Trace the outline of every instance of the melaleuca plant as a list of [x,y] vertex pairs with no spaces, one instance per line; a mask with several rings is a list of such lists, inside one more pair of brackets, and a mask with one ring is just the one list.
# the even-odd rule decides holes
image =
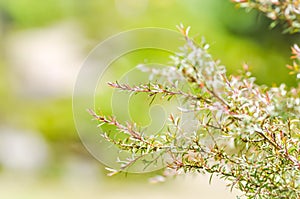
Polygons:
[[298,0],[231,0],[236,3],[238,7],[241,7],[248,9],[246,10],[256,9],[260,11],[261,12],[265,13],[265,15],[273,21],[271,25],[271,27],[273,27],[280,23],[285,27],[285,32],[291,32],[291,33],[300,31],[300,1]]
[[[133,122],[121,123],[113,116],[105,116],[89,111],[100,124],[113,125],[117,130],[112,136],[109,132],[103,133],[103,138],[116,145],[119,149],[132,153],[132,158],[120,161],[122,165],[120,170],[109,169],[112,175],[120,172],[124,172],[138,160],[150,154],[157,153],[168,156],[165,160],[166,168],[161,177],[166,177],[183,173],[208,173],[226,180],[231,188],[235,188],[243,192],[241,197],[252,198],[300,198],[300,96],[300,84],[294,88],[289,88],[283,84],[271,87],[258,85],[245,64],[242,71],[237,75],[227,75],[226,67],[222,65],[209,54],[209,45],[204,42],[198,44],[188,36],[188,29],[180,26],[180,30],[187,43],[182,47],[180,52],[171,57],[173,65],[165,69],[156,69],[154,74],[152,69],[142,68],[142,70],[150,72],[152,76],[163,76],[168,74],[166,81],[159,83],[155,81],[137,85],[132,85],[116,82],[107,83],[112,87],[125,92],[147,94],[151,99],[158,98],[169,100],[177,99],[182,102],[182,106],[178,107],[182,112],[191,113],[196,124],[193,128],[184,129],[179,115],[170,114],[168,126],[165,130],[154,135],[148,136],[143,133],[143,129]],[[291,74],[299,78],[300,48],[295,44],[292,48],[293,64],[286,66],[291,70]],[[258,5],[264,5],[269,2],[279,5],[284,5],[283,1],[254,1]],[[183,89],[178,82],[185,82],[188,89]],[[122,136],[115,136],[116,132]],[[284,1],[290,3],[295,1]],[[151,161],[144,164],[151,164]]]

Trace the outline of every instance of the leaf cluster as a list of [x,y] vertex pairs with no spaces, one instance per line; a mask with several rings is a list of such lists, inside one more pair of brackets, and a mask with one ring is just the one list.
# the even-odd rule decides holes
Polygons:
[[283,25],[285,29],[284,32],[289,32],[291,33],[300,32],[300,21],[299,23],[300,15],[300,1],[298,0],[232,0],[232,2],[236,3],[238,7],[242,7],[247,9],[248,10],[254,9],[258,10],[263,13],[274,22],[271,23],[271,27],[275,27],[276,25],[281,24]]
[[[163,83],[154,82],[132,85],[116,82],[108,82],[109,86],[122,91],[130,93],[148,95],[151,103],[157,98],[169,100],[178,100],[182,103],[178,108],[181,114],[170,114],[168,122],[164,131],[149,136],[144,134],[144,129],[133,122],[122,124],[114,117],[99,115],[90,109],[90,113],[100,125],[113,125],[121,136],[114,137],[108,133],[102,134],[105,139],[119,147],[120,150],[130,152],[131,158],[124,160],[118,160],[122,165],[120,170],[109,169],[112,175],[121,172],[126,172],[132,165],[148,156],[153,158],[144,160],[145,167],[156,163],[160,157],[166,166],[166,171],[161,176],[165,178],[183,173],[208,173],[225,179],[229,186],[240,190],[245,198],[300,198],[300,84],[294,88],[289,88],[284,84],[270,87],[256,84],[255,79],[251,74],[246,63],[237,75],[228,75],[224,66],[209,53],[209,45],[204,41],[197,43],[188,36],[189,29],[179,25],[179,29],[186,41],[185,45],[172,58],[172,63],[170,67],[162,69],[153,69],[142,66],[138,67],[143,71],[150,73],[151,79],[154,76],[167,77]],[[300,1],[292,1],[235,0],[240,6],[258,9],[276,22],[283,21],[290,32],[299,31],[300,25],[298,17]],[[286,66],[291,70],[290,74],[300,78],[300,48],[294,44],[292,51],[293,64]],[[192,119],[188,121],[190,125],[187,129],[182,114],[192,114]],[[184,89],[180,86],[183,81],[186,86]]]

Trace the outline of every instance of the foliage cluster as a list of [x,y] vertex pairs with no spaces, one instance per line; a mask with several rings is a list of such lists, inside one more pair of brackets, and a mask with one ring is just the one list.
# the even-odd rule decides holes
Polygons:
[[[109,169],[112,175],[126,170],[139,160],[149,155],[157,154],[155,157],[165,156],[166,172],[161,176],[166,177],[183,173],[210,173],[226,180],[231,188],[238,188],[246,198],[300,198],[300,102],[300,84],[293,88],[289,88],[283,84],[271,87],[256,84],[246,64],[238,75],[227,75],[226,67],[222,65],[209,54],[209,45],[203,41],[199,44],[188,36],[189,29],[180,25],[179,29],[186,40],[186,44],[172,57],[172,66],[157,71],[153,75],[153,70],[146,68],[140,68],[144,71],[152,72],[152,76],[164,76],[165,80],[162,84],[154,81],[137,85],[132,85],[116,82],[108,83],[112,87],[130,93],[148,95],[151,101],[160,98],[171,100],[176,99],[183,103],[179,108],[182,113],[193,114],[192,128],[186,129],[180,115],[170,114],[166,130],[150,136],[143,134],[144,130],[132,121],[122,125],[115,117],[100,115],[91,110],[90,112],[100,125],[113,125],[121,136],[115,137],[115,133],[104,133],[103,137],[118,146],[122,150],[132,153],[132,158],[120,161],[122,165],[120,170]],[[300,26],[298,17],[299,1],[265,1],[261,0],[257,1],[235,0],[242,6],[256,8],[267,14],[271,19],[287,22],[287,31],[298,31]],[[294,44],[292,51],[293,64],[286,66],[291,70],[290,74],[299,78],[300,48]],[[157,157],[151,161],[145,162],[145,165],[156,163]],[[185,82],[186,87],[181,86],[181,82]]]
[[273,21],[271,25],[271,27],[273,27],[280,23],[285,27],[285,32],[292,32],[290,33],[299,32],[300,30],[300,1],[298,0],[231,0],[234,2],[240,7],[243,7],[247,9],[247,10],[256,9],[262,12],[269,18]]

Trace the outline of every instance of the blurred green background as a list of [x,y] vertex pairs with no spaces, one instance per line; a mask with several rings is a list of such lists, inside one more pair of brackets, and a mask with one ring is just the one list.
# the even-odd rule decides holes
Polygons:
[[[108,178],[102,165],[93,158],[82,145],[75,128],[72,113],[72,93],[77,74],[84,59],[97,44],[110,36],[129,29],[148,27],[160,27],[176,30],[175,26],[181,23],[192,28],[190,35],[199,37],[204,36],[211,45],[210,52],[228,68],[229,73],[234,73],[241,68],[243,63],[247,63],[257,78],[257,83],[270,85],[284,83],[290,86],[296,85],[293,77],[289,76],[285,65],[290,63],[290,46],[294,43],[299,43],[299,35],[282,35],[280,27],[270,30],[269,25],[270,21],[255,11],[248,13],[238,9],[228,0],[87,0],[83,1],[67,0],[10,0],[0,2],[0,179],[0,199],[49,198],[142,198],[153,198],[178,198],[187,197],[216,198],[221,197],[234,198],[233,194],[228,193],[223,183],[216,180],[209,187],[207,177],[196,178],[180,177],[171,182],[160,185],[149,185],[147,179],[156,174],[119,176]],[[125,61],[119,60],[119,64],[123,64],[134,68],[139,56],[128,56]],[[110,95],[103,102],[109,102]],[[152,53],[145,54],[151,59]]]

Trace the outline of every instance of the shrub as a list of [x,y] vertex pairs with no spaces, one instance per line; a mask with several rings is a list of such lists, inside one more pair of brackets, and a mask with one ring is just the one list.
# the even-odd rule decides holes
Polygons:
[[[238,75],[228,75],[225,68],[208,53],[209,45],[204,42],[198,44],[188,36],[189,29],[180,25],[179,29],[187,42],[182,49],[172,57],[172,66],[166,69],[156,70],[154,75],[161,76],[168,74],[168,78],[162,83],[152,82],[133,86],[117,82],[107,83],[112,87],[130,93],[143,93],[149,95],[149,98],[162,98],[168,100],[179,99],[182,103],[180,110],[184,113],[192,113],[196,125],[191,129],[184,129],[179,115],[170,114],[168,127],[163,131],[155,135],[147,136],[143,134],[143,130],[134,123],[121,124],[115,117],[99,115],[90,109],[90,112],[100,125],[107,124],[116,127],[119,134],[124,135],[116,138],[109,133],[104,133],[103,137],[116,145],[122,150],[129,151],[133,158],[121,161],[122,165],[120,170],[109,169],[112,175],[120,172],[124,172],[138,160],[150,154],[158,154],[158,156],[165,156],[166,170],[161,176],[166,177],[189,172],[196,173],[208,173],[225,179],[230,187],[239,189],[246,198],[300,198],[300,119],[300,84],[294,88],[288,88],[284,85],[270,87],[257,85],[246,64]],[[258,9],[276,22],[284,23],[287,31],[293,32],[299,31],[299,1],[261,1],[234,0],[241,6]],[[293,64],[286,66],[291,70],[290,74],[299,79],[300,48],[294,44],[292,51]],[[155,164],[157,159],[155,158],[151,161],[145,162],[145,166],[149,164]],[[188,87],[183,89],[179,84],[184,81]],[[145,71],[152,71],[151,69],[141,68]]]

